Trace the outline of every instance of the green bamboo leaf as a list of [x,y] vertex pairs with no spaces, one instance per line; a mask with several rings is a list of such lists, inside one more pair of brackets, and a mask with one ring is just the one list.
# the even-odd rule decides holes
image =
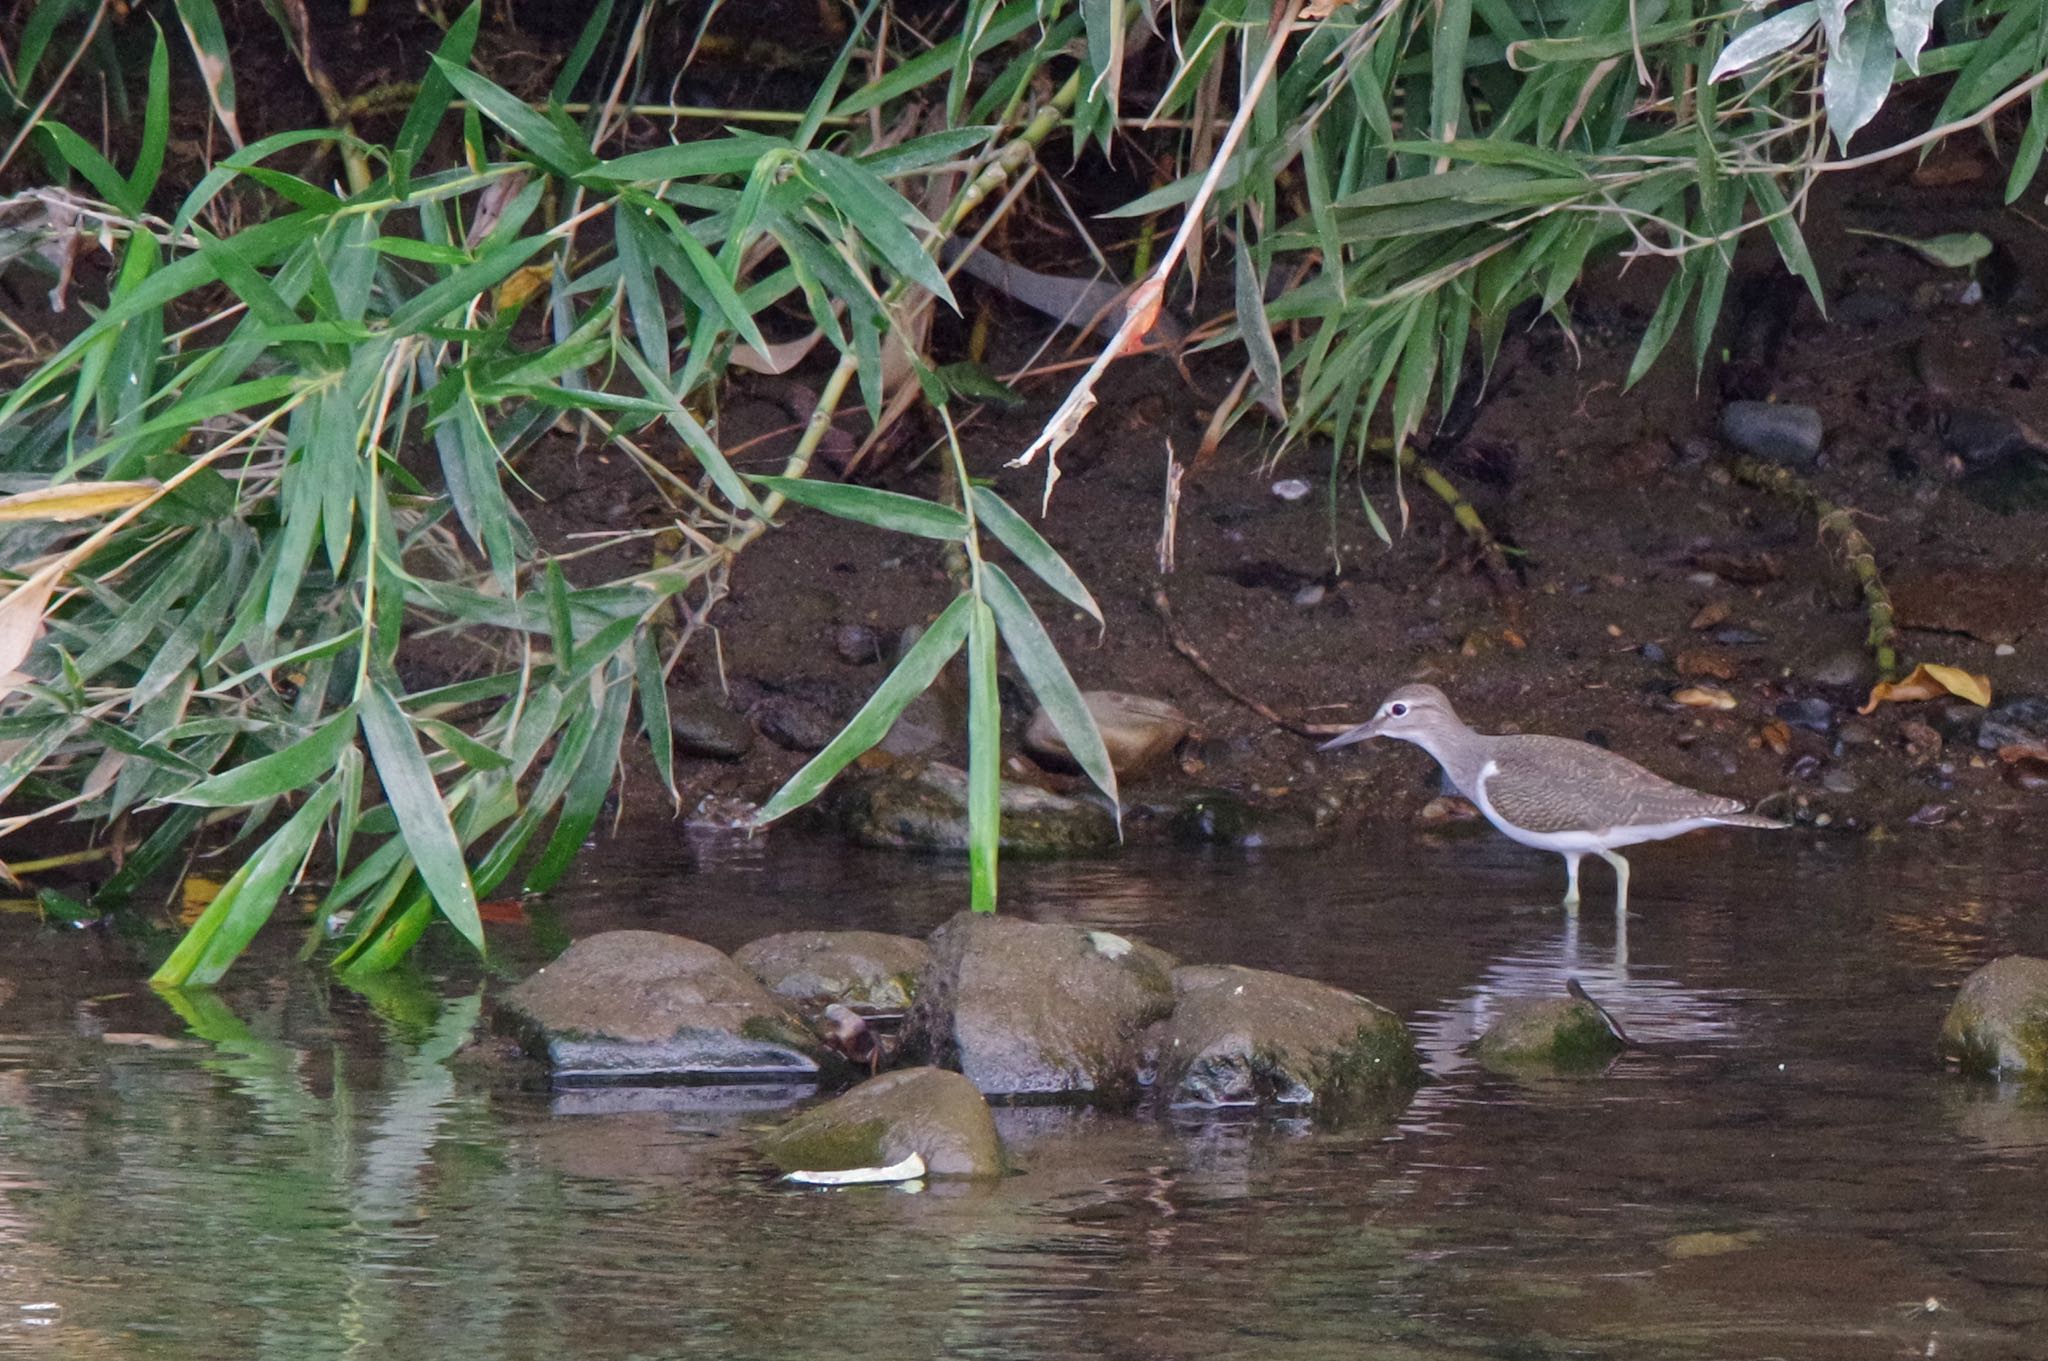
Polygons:
[[941,271],[906,222],[929,234],[934,230],[931,223],[894,189],[860,165],[830,152],[807,152],[800,165],[853,228],[895,273],[958,310],[954,295]]
[[674,741],[666,680],[658,647],[651,629],[643,629],[634,640],[635,683],[637,688],[643,731],[647,738],[658,776],[672,799],[677,797],[674,775]]
[[652,148],[603,161],[578,174],[580,181],[651,184],[672,180],[691,181],[749,174],[770,153],[790,150],[787,140],[738,130],[727,136]]
[[1873,3],[1868,0],[1847,14],[1840,43],[1833,47],[1823,72],[1822,94],[1831,132],[1845,152],[1853,135],[1875,117],[1891,89],[1894,67],[1892,39]]
[[446,807],[410,724],[383,680],[374,678],[362,700],[361,719],[363,733],[388,801],[396,814],[401,835],[441,913],[482,955],[486,949],[474,891]]
[[486,771],[504,770],[510,766],[510,760],[503,753],[477,740],[453,725],[436,719],[419,718],[414,721],[417,728],[432,738],[446,750],[456,756],[471,770]]
[[1940,0],[1883,0],[1885,22],[1898,56],[1915,75],[1920,71],[1919,57],[1931,30],[1934,13]]
[[586,140],[580,140],[572,129],[566,129],[487,78],[436,54],[432,68],[446,79],[469,104],[499,125],[515,142],[551,167],[572,176],[590,170],[598,163]]
[[127,181],[128,202],[146,205],[161,175],[170,129],[168,47],[161,29],[157,27],[148,73],[140,143],[135,164]]
[[[454,88],[438,63],[427,70],[391,148],[395,181],[408,180],[410,173],[438,129],[454,96]],[[467,67],[480,25],[482,6],[479,0],[473,0],[449,27],[435,55],[438,62],[460,70]]]
[[1119,799],[1115,774],[1097,724],[1050,636],[1012,579],[994,564],[983,563],[983,597],[994,614],[1006,647],[1036,698],[1045,709],[1073,759],[1115,806]]
[[969,689],[968,718],[969,752],[967,807],[969,828],[970,906],[977,913],[992,913],[996,910],[1001,819],[1001,711],[997,685],[997,623],[988,603],[976,599],[972,609],[968,647]]
[[297,790],[327,775],[355,734],[356,713],[353,707],[343,709],[311,733],[288,746],[201,781],[165,800],[174,803],[211,807],[241,807]]
[[792,501],[843,518],[879,528],[942,540],[962,540],[969,526],[961,512],[921,498],[861,486],[778,476],[752,475],[746,480]]
[[609,668],[612,674],[602,683],[603,694],[596,730],[566,790],[556,829],[524,883],[528,892],[540,892],[552,887],[569,867],[599,817],[619,761],[633,690],[629,668],[620,663]]
[[1845,228],[1849,234],[1886,240],[1906,247],[1930,263],[1944,268],[1967,268],[1987,258],[1994,249],[1991,239],[1980,232],[1954,232],[1927,238],[1913,238],[1869,229]]
[[1708,78],[1715,82],[1755,65],[1803,40],[1820,20],[1820,6],[1817,0],[1804,0],[1742,31],[1726,45]]
[[2048,149],[2048,87],[2036,87],[2030,98],[2030,111],[2028,125],[2017,146],[2005,190],[2004,201],[2010,206],[2025,192],[2037,173],[2042,162],[2044,149]]
[[719,490],[736,509],[758,514],[761,508],[722,451],[668,382],[653,370],[635,348],[627,347],[617,351],[650,396],[661,403],[663,416],[705,470]]
[[1644,376],[1668,343],[1700,279],[1699,271],[1692,267],[1689,256],[1686,263],[1669,282],[1647,327],[1631,364],[1624,387],[1629,389]]
[[846,765],[881,741],[907,704],[930,685],[946,662],[959,650],[966,637],[975,599],[964,593],[942,612],[839,734],[801,769],[753,816],[753,826],[765,826],[813,800]]
[[218,981],[269,919],[283,891],[309,853],[327,815],[339,797],[342,782],[330,779],[233,874],[149,982],[160,988],[210,986]]
[[988,487],[970,483],[969,500],[979,525],[990,532],[1042,581],[1102,625],[1104,621],[1100,608],[1083,582],[1030,522]]
[[549,100],[551,107],[558,108],[564,104],[579,82],[607,29],[614,6],[614,0],[599,0],[587,19],[576,43],[551,86]]

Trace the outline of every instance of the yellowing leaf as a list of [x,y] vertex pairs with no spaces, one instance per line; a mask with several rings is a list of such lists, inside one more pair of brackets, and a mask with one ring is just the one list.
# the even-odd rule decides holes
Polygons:
[[1874,686],[1865,704],[1858,709],[1859,714],[1871,714],[1880,704],[1928,700],[1953,695],[1980,706],[1989,706],[1992,694],[1988,677],[1973,674],[1956,667],[1922,663],[1903,679],[1893,682],[1881,682]]
[[0,699],[12,691],[21,679],[18,670],[42,632],[44,613],[55,587],[59,573],[53,565],[20,582],[0,600]]
[[493,300],[495,308],[501,311],[516,307],[543,291],[549,284],[554,266],[549,263],[526,265],[515,271],[501,282],[494,291]]
[[0,497],[0,523],[40,520],[67,521],[84,518],[126,508],[147,500],[161,490],[161,484],[153,480],[66,483]]
[[188,875],[183,882],[180,920],[183,925],[189,926],[199,917],[221,891],[222,884],[218,881],[195,875]]

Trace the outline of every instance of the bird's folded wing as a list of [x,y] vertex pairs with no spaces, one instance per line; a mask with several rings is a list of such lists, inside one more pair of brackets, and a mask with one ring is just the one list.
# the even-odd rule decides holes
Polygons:
[[1500,816],[1521,829],[1542,833],[1598,830],[1620,826],[1657,825],[1740,812],[1745,807],[1740,801],[1687,789],[1603,748],[1567,739],[1531,735],[1493,754],[1494,773],[1486,781],[1486,798]]

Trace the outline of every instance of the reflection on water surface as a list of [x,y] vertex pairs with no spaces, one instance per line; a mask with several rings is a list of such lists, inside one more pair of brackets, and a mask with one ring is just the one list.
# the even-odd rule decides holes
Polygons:
[[[1410,1019],[1435,1077],[1395,1127],[1321,1131],[1292,1120],[1141,1121],[1044,1108],[1000,1112],[1020,1173],[996,1185],[802,1192],[771,1183],[746,1149],[770,1092],[626,1094],[579,1101],[495,1085],[454,1053],[483,1013],[486,991],[450,951],[446,977],[394,982],[366,999],[292,964],[286,935],[214,997],[157,1000],[118,943],[0,919],[0,1191],[0,1355],[83,1357],[1119,1357],[2040,1358],[2048,1348],[2048,1106],[1945,1077],[1931,1066],[1932,1036],[1954,983],[1999,952],[2048,953],[2048,878],[2017,850],[1923,838],[1897,845],[1698,837],[1640,854],[1625,967],[1597,880],[1575,933],[1555,910],[1556,862],[1491,840],[1369,845],[1256,858],[1135,851],[1113,861],[1006,866],[1007,910],[1136,933],[1190,961],[1229,961],[1308,974],[1363,992]],[[785,838],[751,844],[675,839],[607,848],[518,931],[496,935],[494,968],[520,974],[569,937],[620,925],[679,930],[728,949],[769,930],[818,925],[926,932],[965,898],[960,868]],[[1462,1051],[1506,997],[1553,991],[1575,976],[1645,1044],[1599,1079],[1518,1082],[1479,1070]]]

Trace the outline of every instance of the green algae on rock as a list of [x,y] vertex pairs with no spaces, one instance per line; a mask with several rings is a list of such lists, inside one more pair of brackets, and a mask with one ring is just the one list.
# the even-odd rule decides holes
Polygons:
[[1312,979],[1235,966],[1186,966],[1174,970],[1175,1010],[1147,1037],[1156,1059],[1155,1084],[1173,1104],[1202,1106],[1311,1105],[1323,1113],[1354,1112],[1365,1106],[1403,1106],[1420,1080],[1421,1068],[1412,1036],[1396,1015],[1360,996]]
[[1966,978],[1941,1028],[1939,1047],[1942,1057],[1969,1074],[2048,1083],[2048,959],[2014,955],[1991,961]]
[[1511,1073],[1543,1071],[1559,1074],[1582,1074],[1600,1071],[1627,1046],[1596,1006],[1577,997],[1514,998],[1503,1004],[1497,1017],[1477,1044],[1476,1056],[1488,1068]]
[[1005,1171],[1002,1150],[988,1106],[977,1088],[960,1074],[927,1067],[894,1071],[865,1082],[838,1098],[800,1114],[762,1137],[758,1148],[781,1171],[831,1171],[896,1164],[914,1152],[922,1158],[930,1175],[941,1177],[994,1177]]

